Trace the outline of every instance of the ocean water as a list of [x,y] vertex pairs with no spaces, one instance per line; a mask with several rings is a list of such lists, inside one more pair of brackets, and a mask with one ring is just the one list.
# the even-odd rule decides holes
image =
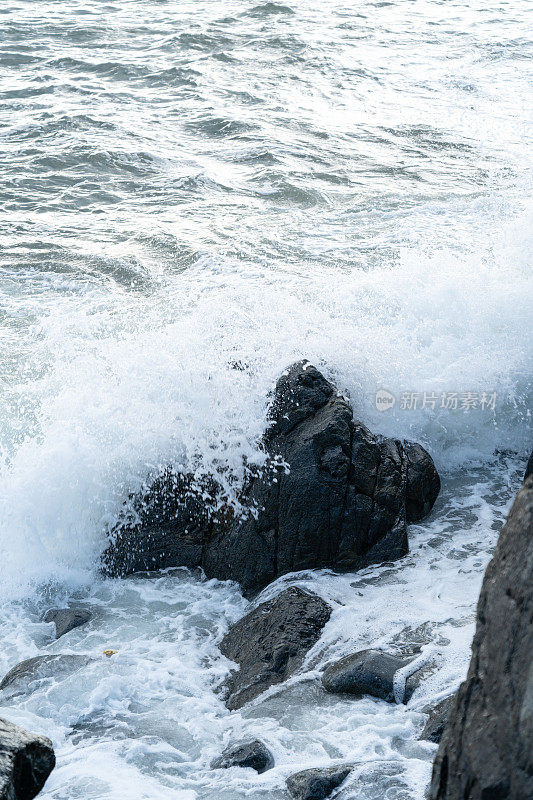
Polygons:
[[[87,653],[95,658],[79,671],[44,680],[24,694],[0,693],[0,715],[52,737],[59,762],[41,795],[48,800],[286,800],[285,777],[300,768],[350,762],[355,768],[338,795],[341,800],[423,800],[436,747],[418,740],[427,706],[452,692],[466,675],[481,577],[522,474],[531,441],[531,383],[533,55],[530,0],[426,0],[385,2],[178,0],[3,0],[0,6],[0,636],[0,672],[37,653]],[[222,475],[230,499],[243,478],[243,459],[261,464],[259,445],[274,381],[288,364],[308,357],[351,399],[356,416],[376,432],[419,440],[430,450],[443,479],[443,491],[429,519],[410,528],[410,554],[400,562],[342,576],[324,572],[287,576],[263,592],[263,600],[289,584],[305,585],[331,602],[334,614],[299,674],[238,712],[227,712],[216,690],[231,666],[216,647],[225,630],[249,607],[236,586],[178,570],[156,576],[104,581],[97,572],[107,526],[149,473],[168,463]],[[323,664],[356,648],[416,647],[433,670],[407,706],[326,696],[318,683]],[[249,735],[261,737],[275,753],[276,768],[260,776],[247,770],[212,771],[208,764],[229,741]],[[42,617],[47,608],[73,602],[92,608],[93,621],[56,642]]]

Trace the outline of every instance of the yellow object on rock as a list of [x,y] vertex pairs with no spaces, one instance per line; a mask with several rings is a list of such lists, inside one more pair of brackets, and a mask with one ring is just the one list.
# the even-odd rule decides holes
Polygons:
[[107,649],[103,651],[103,654],[107,656],[108,658],[117,653],[119,651],[112,649]]

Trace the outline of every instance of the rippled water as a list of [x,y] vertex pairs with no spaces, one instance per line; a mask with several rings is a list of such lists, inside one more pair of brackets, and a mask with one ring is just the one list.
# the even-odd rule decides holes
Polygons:
[[[283,777],[300,767],[340,760],[359,763],[341,798],[422,798],[435,746],[417,742],[425,704],[454,689],[466,671],[474,605],[486,562],[530,446],[531,371],[532,79],[531,9],[528,0],[321,3],[194,0],[46,2],[4,0],[0,6],[0,333],[0,519],[2,667],[39,652],[91,652],[114,646],[120,655],[43,686],[24,699],[0,699],[2,714],[53,737],[59,760],[43,798],[285,798]],[[235,587],[198,580],[179,571],[158,579],[103,581],[95,573],[107,523],[150,470],[169,462],[225,471],[228,492],[241,477],[243,456],[256,460],[270,389],[282,369],[301,356],[312,360],[351,398],[357,416],[376,431],[419,439],[430,449],[444,478],[443,495],[429,522],[411,528],[411,556],[393,567],[375,568],[357,576],[308,575],[300,580],[334,602],[335,612],[305,671],[286,692],[229,715],[213,690],[229,667],[216,648],[219,636],[246,606]],[[315,675],[329,658],[362,645],[388,645],[405,636],[435,655],[438,670],[405,710],[368,700],[351,703],[321,695]],[[275,751],[277,766],[263,776],[209,771],[208,763],[229,737],[259,732]],[[88,627],[54,644],[41,616],[49,605],[76,599],[98,612]],[[374,397],[380,388],[395,396],[394,407],[378,412]],[[459,408],[441,408],[441,397],[456,391]]]

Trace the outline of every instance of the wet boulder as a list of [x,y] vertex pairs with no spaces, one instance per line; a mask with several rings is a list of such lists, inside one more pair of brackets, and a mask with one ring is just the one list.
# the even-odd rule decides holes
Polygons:
[[14,666],[4,677],[0,683],[0,691],[7,692],[11,695],[23,694],[33,691],[33,685],[38,681],[50,678],[59,675],[65,675],[73,673],[93,660],[91,656],[74,654],[46,654],[27,659]]
[[55,625],[55,638],[58,639],[72,630],[85,624],[91,620],[92,616],[90,612],[84,609],[68,608],[64,609],[51,609],[47,611],[44,617],[44,622],[49,623],[53,622]]
[[441,740],[444,729],[450,714],[454,699],[454,694],[441,701],[430,710],[429,717],[420,736],[421,739],[429,741],[438,744]]
[[0,718],[0,800],[31,800],[40,792],[55,764],[55,757],[51,741],[46,737],[28,732],[18,726]]
[[308,362],[299,362],[288,369],[277,382],[263,443],[268,465],[264,471],[251,477],[242,491],[241,504],[254,511],[243,518],[235,518],[229,509],[223,510],[211,499],[217,495],[216,484],[197,486],[192,475],[180,475],[169,469],[132,499],[110,535],[110,543],[103,556],[104,570],[114,575],[173,566],[202,567],[207,576],[238,581],[246,595],[253,595],[277,577],[293,571],[321,568],[350,572],[370,564],[397,559],[408,553],[407,522],[421,520],[431,509],[440,489],[440,479],[430,456],[420,445],[373,435],[360,421],[354,419],[350,405],[324,376]]
[[258,740],[236,742],[225,749],[222,754],[211,763],[211,768],[216,769],[229,768],[235,766],[243,768],[252,768],[260,775],[274,766],[274,758],[264,743]]
[[294,800],[324,800],[345,781],[353,767],[344,765],[327,768],[316,768],[304,770],[290,776],[287,780],[287,787],[291,795]]
[[430,793],[431,800],[520,800],[533,797],[533,475],[527,479],[519,492],[499,537],[493,558],[486,570],[477,608],[476,630],[472,646],[472,656],[466,680],[457,691],[434,764]]
[[[327,667],[322,678],[323,687],[327,692],[349,694],[358,698],[368,695],[390,702],[395,702],[394,681],[395,674],[409,663],[411,659],[406,659],[377,650],[365,650],[345,657]],[[405,701],[410,698],[406,696]]]
[[240,665],[240,669],[230,674],[223,686],[226,696],[226,705],[230,710],[237,709],[263,692],[271,686],[283,682],[301,666],[307,651],[319,640],[323,628],[329,619],[331,612],[330,606],[318,596],[295,587],[283,591],[274,599],[261,604],[247,614],[231,628],[221,642],[220,649],[225,656]]

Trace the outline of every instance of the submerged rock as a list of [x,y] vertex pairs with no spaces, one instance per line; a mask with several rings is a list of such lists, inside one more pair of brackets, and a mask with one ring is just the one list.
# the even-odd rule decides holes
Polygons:
[[57,639],[66,634],[72,630],[85,624],[92,619],[92,615],[89,611],[82,609],[66,608],[68,609],[51,609],[47,611],[44,617],[44,622],[48,623],[55,622],[56,634],[55,639]]
[[[327,667],[321,679],[325,690],[331,693],[343,693],[352,695],[359,698],[365,695],[369,695],[390,702],[395,702],[394,685],[394,677],[397,671],[406,666],[412,659],[407,659],[376,650],[366,650],[345,657]],[[406,695],[404,699],[406,703],[411,695]]]
[[265,745],[259,740],[237,742],[225,749],[222,754],[211,763],[212,769],[229,768],[235,766],[243,768],[251,768],[260,774],[270,769],[274,766],[274,759],[271,753]]
[[308,769],[291,775],[287,780],[287,787],[294,800],[324,800],[337,788],[344,782],[352,770],[352,766],[335,766],[337,767]]
[[533,797],[533,476],[529,476],[519,492],[500,535],[494,554],[485,574],[477,609],[477,625],[472,647],[472,657],[466,680],[458,690],[435,760],[430,795],[432,800],[523,800]]
[[14,666],[4,677],[0,683],[0,690],[4,691],[8,690],[12,693],[18,694],[31,691],[31,684],[36,681],[52,677],[59,674],[63,675],[71,673],[93,661],[92,656],[72,654],[46,654],[27,659]]
[[294,571],[326,567],[340,571],[356,570],[369,564],[397,559],[408,552],[406,522],[419,520],[429,512],[439,492],[440,480],[430,455],[418,444],[374,436],[361,422],[354,420],[352,409],[316,368],[302,361],[288,369],[277,383],[263,444],[271,467],[263,474],[252,477],[242,492],[241,503],[255,512],[244,519],[236,519],[228,508],[218,512],[209,498],[216,495],[216,484],[196,486],[192,476],[168,470],[147,489],[132,498],[129,507],[110,534],[110,543],[103,556],[103,568],[112,575],[177,566],[202,567],[208,577],[237,580],[247,595],[254,594],[278,576]]
[[0,718],[0,800],[31,800],[40,792],[55,764],[55,757],[51,741],[46,737],[28,732],[18,726]]
[[430,715],[422,732],[419,738],[438,744],[441,740],[444,729],[449,717],[455,696],[453,695],[439,702],[430,712]]
[[229,709],[237,709],[266,690],[270,686],[282,682],[295,672],[302,664],[306,653],[319,640],[322,629],[330,617],[331,609],[320,597],[292,586],[273,599],[260,605],[247,614],[232,627],[221,642],[220,649],[225,656],[240,665],[240,669],[230,674],[223,685],[227,695],[226,704]]

